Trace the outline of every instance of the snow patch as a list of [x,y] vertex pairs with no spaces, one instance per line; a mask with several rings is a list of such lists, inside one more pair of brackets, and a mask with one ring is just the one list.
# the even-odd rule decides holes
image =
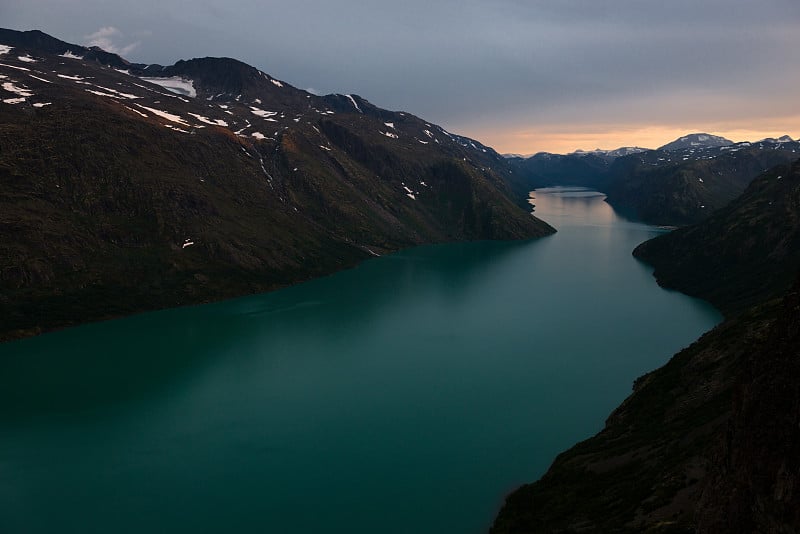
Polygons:
[[29,74],[29,76],[37,80],[47,83],[53,83],[53,82],[40,77],[36,76],[32,74]]
[[346,95],[345,95],[351,102],[355,108],[358,112],[363,114],[363,112],[359,107],[357,103],[353,97],[349,94],[348,94]]
[[250,134],[252,135],[251,136],[258,140],[261,140],[266,139],[266,136],[263,134],[259,132],[254,132]]
[[189,134],[191,134],[191,132],[177,127],[172,125],[167,124],[163,125],[167,128],[184,133]]
[[122,92],[114,89],[108,88],[102,86],[94,85],[99,89],[118,95],[120,97],[128,99],[137,99],[141,97],[133,94],[127,93]]
[[197,93],[192,80],[190,79],[177,76],[171,77],[141,77],[142,80],[161,86],[174,93],[193,98],[197,97]]
[[0,63],[0,66],[14,69],[23,71],[30,72],[30,69],[27,68],[10,65]]
[[113,98],[117,98],[119,97],[113,94],[103,92],[90,89],[85,89],[85,91],[100,96]]
[[27,100],[23,97],[19,98],[15,98],[5,99],[2,101],[7,104],[18,104],[26,101]]
[[74,81],[82,81],[85,79],[79,76],[74,76],[61,74],[57,74],[58,77]]
[[384,125],[390,128],[394,129],[395,127],[393,122],[385,122]]
[[28,97],[33,96],[33,93],[26,88],[17,86],[10,82],[6,82],[2,84],[2,88],[6,91],[16,94],[22,97]]
[[398,135],[391,132],[378,132],[387,137],[396,139],[400,137]]
[[201,122],[211,125],[217,126],[228,127],[228,123],[226,121],[219,119],[210,119],[201,115],[193,113],[187,113],[192,116]]
[[166,119],[173,122],[187,126],[191,125],[181,117],[173,114],[153,108],[147,107],[139,104],[135,104],[135,105],[152,113],[158,116]]
[[147,116],[146,114],[139,111],[128,106],[124,106],[124,107],[133,112],[143,117],[147,118]]
[[278,112],[273,112],[264,110],[254,106],[250,106],[251,112],[255,115],[267,119],[273,116],[278,114]]
[[32,63],[36,62],[38,61],[26,54],[25,56],[18,56],[18,58],[17,59],[23,62]]
[[407,196],[413,200],[416,200],[416,198],[414,194],[408,193],[405,195]]
[[75,54],[70,50],[67,50],[67,51],[59,56],[60,57],[72,59],[82,60],[84,56],[79,56]]
[[11,51],[13,48],[7,45],[4,45],[0,44],[0,55],[3,55]]
[[321,146],[319,147],[327,151],[331,151],[332,149],[328,147],[322,145],[318,145]]
[[282,89],[283,85],[280,81],[274,79],[270,79],[270,82],[276,86]]

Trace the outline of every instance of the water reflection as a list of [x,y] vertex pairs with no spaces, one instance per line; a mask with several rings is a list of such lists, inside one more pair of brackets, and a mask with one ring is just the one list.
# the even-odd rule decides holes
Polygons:
[[533,205],[535,215],[555,226],[607,226],[611,225],[651,231],[653,227],[629,218],[614,209],[611,205],[607,203],[605,194],[591,189],[580,187],[549,187],[537,189],[531,192],[529,202]]

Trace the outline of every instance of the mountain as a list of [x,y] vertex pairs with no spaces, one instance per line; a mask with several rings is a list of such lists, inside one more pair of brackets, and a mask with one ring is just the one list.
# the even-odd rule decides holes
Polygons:
[[744,142],[729,146],[676,149],[668,151],[658,150],[616,159],[608,171],[604,191],[608,196],[608,202],[622,212],[649,223],[681,226],[702,221],[740,195],[754,178],[771,167],[792,161],[800,155],[800,143],[775,144],[764,142],[754,143]]
[[622,147],[612,150],[608,150],[596,149],[591,151],[577,150],[567,155],[583,156],[586,155],[591,155],[613,159],[619,157],[625,156],[647,151],[650,149],[638,147]]
[[680,229],[642,244],[634,252],[635,256],[655,266],[654,274],[659,284],[708,300],[729,314],[749,307],[765,298],[773,298],[784,293],[790,286],[800,268],[800,161],[792,164],[778,166],[759,176],[739,198],[714,214],[703,224]]
[[590,187],[600,189],[613,159],[606,156],[589,153],[561,155],[542,152],[527,158],[511,158],[507,161],[513,171],[517,185],[516,189],[520,194],[535,188],[559,185],[570,185]]
[[272,289],[349,267],[367,258],[414,245],[458,240],[535,238],[555,231],[523,209],[526,195],[514,196],[510,189],[511,175],[504,158],[488,147],[406,113],[380,109],[357,95],[315,96],[232,58],[198,58],[168,66],[132,64],[116,55],[63,42],[42,33],[1,30],[0,35],[0,305],[0,339],[10,339],[68,325],[170,306],[198,303]]
[[800,159],[793,164],[774,168],[755,179],[742,196],[703,222],[650,240],[636,249],[636,256],[654,263],[659,283],[708,298],[724,311],[727,320],[673,357],[665,366],[635,380],[632,394],[609,416],[602,432],[559,455],[541,480],[524,486],[509,495],[493,526],[493,534],[520,532],[622,532],[706,533],[795,532],[800,528],[800,391],[795,380],[800,369],[800,249],[798,217],[800,210]]
[[733,145],[734,142],[726,138],[705,133],[693,133],[679,138],[658,148],[658,150],[667,151],[681,150],[691,148],[707,148]]
[[789,135],[784,135],[778,138],[766,138],[762,140],[761,141],[761,142],[766,143],[790,143],[794,141]]
[[[514,170],[513,187],[520,194],[526,189],[558,185],[585,186],[607,193],[607,201],[621,213],[651,224],[681,226],[701,221],[742,193],[753,178],[771,167],[792,161],[800,155],[800,144],[787,136],[775,139],[719,145],[720,139],[704,134],[692,134],[679,139],[668,149],[647,150],[631,147],[610,151],[576,152],[565,155],[540,153],[528,158],[513,158],[508,161]],[[682,143],[686,145],[683,149],[676,146]],[[694,140],[707,137],[702,141]]]

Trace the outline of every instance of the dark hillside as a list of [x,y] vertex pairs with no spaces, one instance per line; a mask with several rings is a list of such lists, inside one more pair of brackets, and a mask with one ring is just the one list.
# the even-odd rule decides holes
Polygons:
[[509,191],[505,161],[491,149],[406,113],[382,110],[354,95],[312,96],[232,58],[206,58],[181,61],[172,66],[131,65],[114,55],[65,43],[39,32],[2,32],[0,76],[0,340],[29,335],[59,327],[168,306],[185,305],[273,289],[355,265],[358,261],[418,244],[462,240],[535,238],[555,231],[531,215]]
[[711,300],[725,312],[727,320],[671,359],[666,365],[636,380],[633,393],[611,414],[600,433],[561,454],[541,479],[510,493],[492,528],[492,533],[575,532],[744,533],[755,532],[796,533],[800,527],[800,387],[797,382],[800,362],[800,242],[797,223],[800,212],[800,162],[775,168],[756,179],[742,196],[704,222],[650,240],[636,249],[637,256],[655,264],[658,282]]

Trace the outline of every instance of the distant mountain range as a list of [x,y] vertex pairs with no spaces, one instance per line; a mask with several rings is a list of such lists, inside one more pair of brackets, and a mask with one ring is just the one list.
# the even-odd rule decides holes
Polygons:
[[515,171],[514,184],[518,190],[556,185],[573,185],[589,187],[605,192],[611,205],[623,213],[650,223],[664,225],[684,225],[702,220],[740,194],[754,177],[775,165],[792,161],[800,156],[800,143],[787,136],[755,142],[735,142],[702,132],[684,136],[655,150],[626,148],[610,151],[575,152],[567,155],[540,153],[528,158],[512,158],[506,159]]
[[514,197],[508,185],[512,177],[504,158],[488,147],[407,113],[384,110],[357,95],[316,96],[232,58],[204,58],[180,61],[170,66],[135,64],[104,51],[63,42],[38,31],[0,30],[0,318],[0,339],[29,335],[56,327],[162,307],[195,303],[272,289],[354,265],[361,260],[417,244],[460,240],[533,238],[555,231],[529,214],[523,193]]

